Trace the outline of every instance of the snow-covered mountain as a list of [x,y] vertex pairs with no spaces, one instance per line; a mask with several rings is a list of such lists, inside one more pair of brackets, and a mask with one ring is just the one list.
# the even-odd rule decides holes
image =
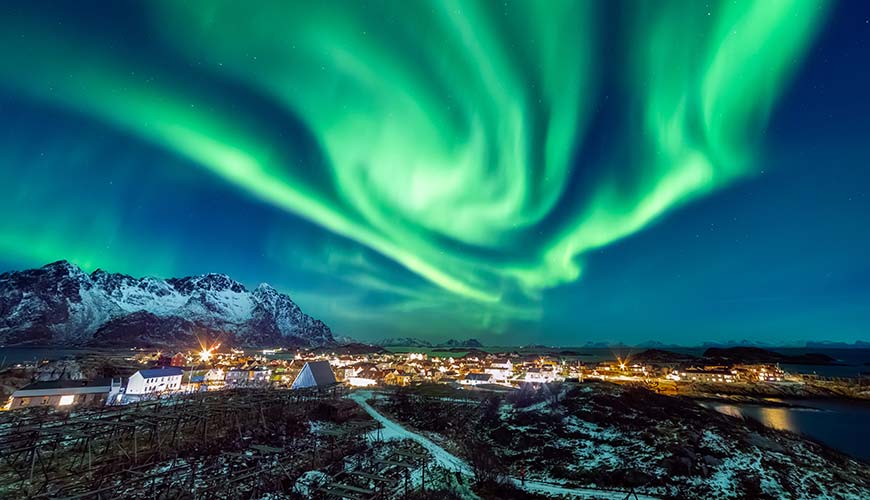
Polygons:
[[479,348],[484,347],[482,343],[475,339],[461,340],[451,339],[442,343],[434,344],[428,341],[415,338],[406,337],[404,338],[388,338],[374,343],[374,345],[385,347],[411,347],[428,348],[439,347],[462,348]]
[[374,345],[385,347],[412,347],[429,348],[434,347],[432,343],[427,341],[408,337],[406,338],[388,338],[374,343]]
[[0,274],[0,344],[83,345],[103,346],[192,345],[199,339],[219,339],[228,344],[250,346],[320,346],[334,343],[330,329],[322,322],[307,315],[287,296],[264,283],[251,291],[225,275],[214,274],[176,279],[137,278],[98,270],[88,274],[69,262],[59,261],[38,269]]

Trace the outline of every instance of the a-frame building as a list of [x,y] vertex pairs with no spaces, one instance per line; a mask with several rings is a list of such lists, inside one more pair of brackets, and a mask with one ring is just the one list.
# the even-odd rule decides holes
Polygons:
[[301,371],[297,376],[290,389],[295,389],[315,387],[328,387],[337,383],[335,376],[328,361],[316,361],[306,362]]

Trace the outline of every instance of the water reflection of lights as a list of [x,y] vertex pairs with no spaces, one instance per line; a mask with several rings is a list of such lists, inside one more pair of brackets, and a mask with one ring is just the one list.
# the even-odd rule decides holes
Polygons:
[[728,404],[716,404],[711,407],[722,414],[737,418],[751,417],[755,418],[763,424],[768,427],[776,429],[797,432],[797,426],[793,420],[791,412],[789,408],[765,407],[757,407],[757,413],[751,410],[747,411],[737,406]]
[[733,405],[722,404],[720,405],[715,405],[714,409],[720,413],[737,418],[743,418],[743,414],[739,408]]
[[792,419],[791,412],[786,408],[760,407],[759,420],[765,425],[777,429],[796,432],[797,428]]

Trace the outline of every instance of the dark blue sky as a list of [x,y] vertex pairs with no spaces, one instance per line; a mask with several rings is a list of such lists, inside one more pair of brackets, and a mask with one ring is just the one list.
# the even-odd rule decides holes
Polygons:
[[[769,116],[751,139],[752,169],[681,198],[635,229],[573,254],[583,273],[547,267],[545,256],[572,221],[589,221],[610,178],[627,191],[615,213],[628,217],[651,198],[643,169],[605,167],[622,159],[642,165],[650,159],[643,150],[645,135],[627,124],[639,121],[636,91],[624,76],[638,50],[629,42],[647,36],[620,11],[598,14],[616,34],[597,34],[628,55],[599,58],[586,128],[578,125],[569,172],[547,217],[515,234],[503,230],[534,211],[528,207],[490,222],[500,230],[459,230],[490,206],[473,202],[527,181],[538,200],[545,198],[554,171],[534,171],[526,178],[493,162],[458,198],[455,214],[447,204],[423,213],[409,196],[400,214],[396,198],[372,188],[385,170],[372,166],[358,186],[383,200],[369,213],[343,177],[342,156],[350,147],[330,143],[343,122],[321,123],[313,111],[335,112],[303,83],[288,98],[243,71],[258,71],[242,64],[268,52],[261,46],[241,55],[207,38],[216,20],[191,25],[187,49],[172,32],[185,14],[166,6],[147,13],[144,4],[82,4],[73,9],[39,3],[12,8],[3,42],[21,42],[0,52],[0,186],[5,221],[0,222],[0,270],[27,268],[65,257],[87,268],[163,277],[221,271],[251,286],[265,281],[290,294],[306,311],[324,320],[337,333],[367,340],[399,335],[434,339],[476,337],[493,344],[663,341],[683,344],[746,339],[787,345],[811,340],[870,341],[870,113],[870,3],[849,1],[835,3],[804,53],[788,55],[793,72],[778,90]],[[426,67],[427,45],[420,43],[419,64],[359,50],[359,59],[383,70],[365,78],[431,78],[441,66]],[[444,102],[412,86],[407,95],[431,116],[454,105],[485,121],[491,103],[476,97],[467,74],[468,97],[456,98],[446,81]],[[566,99],[523,107],[522,134],[532,149],[551,131],[560,106],[584,104]],[[420,160],[407,152],[437,151],[420,127],[419,144],[394,144],[368,161],[390,163],[393,151],[410,164]],[[239,153],[271,165],[268,183],[235,178],[239,163],[225,163]],[[378,15],[327,12],[318,18],[327,34],[348,37],[335,26],[373,23]],[[492,123],[484,123],[487,147],[494,151],[514,147],[503,139],[506,106]],[[528,96],[547,83],[548,74],[503,57],[521,67]],[[368,101],[351,115],[366,128],[376,128],[391,115],[367,111]],[[391,189],[420,189],[399,161]],[[445,150],[452,154],[470,135],[458,126]],[[269,69],[294,81],[304,70],[289,64]],[[537,27],[506,23],[499,30],[535,34]],[[255,36],[240,30],[227,36],[243,46]],[[466,12],[472,27],[486,23],[485,13]],[[386,230],[378,216],[389,201],[391,209]],[[446,52],[441,64],[460,66]],[[506,39],[520,51],[523,40]],[[408,111],[409,130],[418,115]],[[552,74],[571,72],[557,64]],[[290,186],[293,196],[274,190]],[[392,30],[392,37],[416,35]]]
[[[765,152],[760,174],[682,208],[649,229],[593,254],[583,284],[556,289],[547,294],[548,312],[545,331],[569,330],[579,337],[586,335],[639,342],[651,340],[689,344],[725,339],[791,343],[820,339],[850,341],[870,339],[870,193],[870,98],[870,8],[865,2],[840,2],[776,110],[764,135]],[[576,312],[566,317],[562,312],[573,306]]]

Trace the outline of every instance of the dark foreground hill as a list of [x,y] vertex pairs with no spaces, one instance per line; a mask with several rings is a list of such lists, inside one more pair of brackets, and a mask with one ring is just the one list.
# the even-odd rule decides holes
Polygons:
[[[587,487],[633,489],[638,493],[661,498],[724,500],[769,500],[785,498],[856,500],[870,498],[870,466],[796,434],[770,429],[755,421],[734,418],[700,406],[689,399],[659,395],[645,389],[600,382],[531,387],[505,395],[475,391],[437,392],[428,388],[406,389],[375,403],[409,426],[429,433],[442,444],[457,449],[478,473],[500,482],[525,475],[528,480],[559,484],[571,488]],[[463,397],[475,404],[459,404]]]

